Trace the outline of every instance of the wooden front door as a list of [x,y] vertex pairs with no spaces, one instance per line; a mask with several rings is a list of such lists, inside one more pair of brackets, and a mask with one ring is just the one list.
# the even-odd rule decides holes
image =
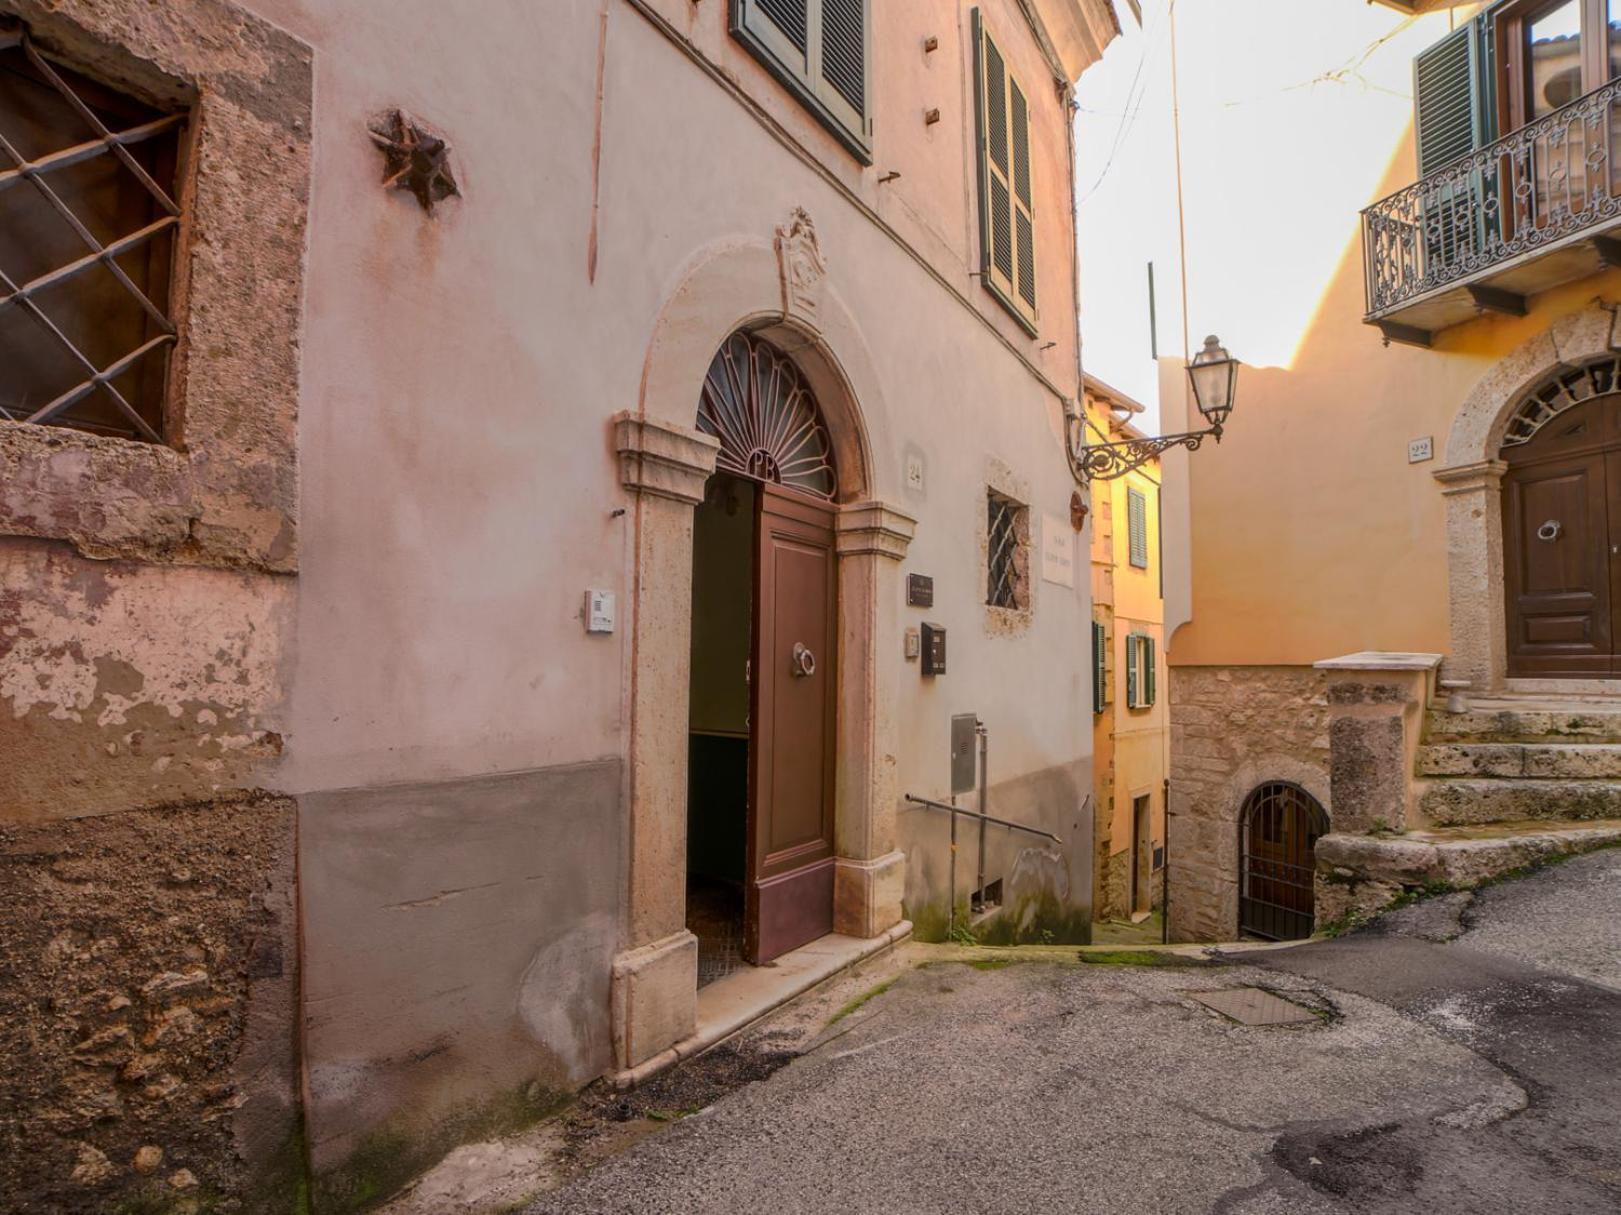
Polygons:
[[760,964],[832,931],[834,866],[833,801],[836,664],[836,563],[832,507],[772,484],[761,484],[757,519],[756,604],[751,701],[752,731],[745,944],[747,960]]
[[1621,396],[1606,396],[1572,409],[1545,425],[1531,441],[1504,450],[1509,469],[1503,487],[1505,589],[1507,598],[1508,674],[1523,677],[1606,678],[1621,672],[1617,643],[1621,630],[1616,615],[1621,606],[1621,555]]

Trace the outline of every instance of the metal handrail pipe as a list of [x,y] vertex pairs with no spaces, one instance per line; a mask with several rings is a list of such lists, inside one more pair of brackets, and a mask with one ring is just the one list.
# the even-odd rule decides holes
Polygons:
[[979,819],[984,822],[994,824],[1046,838],[1061,846],[1063,842],[1059,836],[1050,832],[964,808],[958,807],[909,794],[905,794],[904,799],[909,802],[948,812],[954,815],[963,815]]

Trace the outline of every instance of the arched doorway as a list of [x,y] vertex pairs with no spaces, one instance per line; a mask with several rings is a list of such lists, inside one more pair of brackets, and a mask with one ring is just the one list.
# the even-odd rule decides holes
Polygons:
[[739,331],[722,343],[705,376],[697,412],[697,429],[719,441],[716,467],[694,516],[688,787],[688,927],[699,940],[699,984],[719,978],[743,962],[760,964],[832,931],[835,914],[834,768],[838,622],[836,528],[837,473],[830,436],[811,386],[795,363],[771,342]]
[[1300,939],[1311,935],[1314,924],[1315,842],[1329,830],[1327,813],[1311,794],[1292,782],[1274,781],[1257,786],[1245,799],[1240,814],[1240,878],[1239,933],[1271,940]]
[[[1507,670],[1511,677],[1611,679],[1621,673],[1621,458],[1621,393],[1616,393],[1615,365],[1605,366],[1605,393],[1575,405],[1567,390],[1548,401],[1534,395],[1510,422],[1501,455],[1507,467],[1502,493]],[[1590,380],[1593,368],[1579,373]]]

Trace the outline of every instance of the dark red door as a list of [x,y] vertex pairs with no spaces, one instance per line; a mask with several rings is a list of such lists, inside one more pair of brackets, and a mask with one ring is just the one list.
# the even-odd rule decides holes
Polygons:
[[833,930],[833,797],[836,666],[836,565],[832,508],[771,484],[763,484],[759,499],[755,601],[758,613],[753,661],[748,883],[746,889],[745,954],[752,963],[762,963]]
[[1621,532],[1621,400],[1610,396],[1570,410],[1545,426],[1530,442],[1504,450],[1510,467],[1503,487],[1505,588],[1507,597],[1508,667],[1510,676],[1604,678],[1621,669],[1616,653],[1620,563],[1613,550]]

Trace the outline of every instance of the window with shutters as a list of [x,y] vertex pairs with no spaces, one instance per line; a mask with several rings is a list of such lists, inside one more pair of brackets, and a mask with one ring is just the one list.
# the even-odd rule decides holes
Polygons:
[[863,164],[871,164],[871,0],[730,0],[730,27],[732,34],[828,128]]
[[1128,508],[1128,534],[1129,560],[1132,567],[1148,569],[1148,535],[1145,493],[1137,489],[1127,488]]
[[0,31],[0,422],[28,422],[150,442],[165,440],[164,404],[169,356],[177,335],[169,301],[175,238],[181,216],[176,181],[187,114],[156,109],[94,82],[43,56],[24,33]]
[[1153,638],[1143,634],[1130,634],[1126,640],[1127,682],[1127,707],[1131,709],[1145,709],[1153,706],[1156,698],[1156,648]]
[[1010,311],[1032,337],[1036,334],[1037,311],[1035,242],[1029,108],[1027,99],[976,7],[972,16],[976,46],[977,154],[980,201],[980,274],[988,290]]
[[1108,675],[1109,671],[1108,654],[1109,639],[1107,628],[1102,621],[1093,621],[1092,626],[1093,712],[1099,714],[1105,711],[1109,703],[1108,688]]

